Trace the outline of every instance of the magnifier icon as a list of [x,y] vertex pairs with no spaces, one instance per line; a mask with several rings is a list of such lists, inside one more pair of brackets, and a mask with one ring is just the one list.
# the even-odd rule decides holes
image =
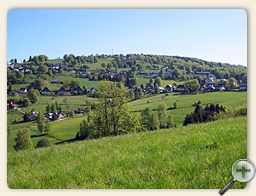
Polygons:
[[219,192],[220,195],[223,195],[236,181],[243,182],[243,183],[251,181],[255,176],[255,172],[256,172],[255,166],[252,161],[251,161],[247,159],[239,159],[233,164],[232,169],[232,173],[233,179],[228,182],[226,186],[222,188]]

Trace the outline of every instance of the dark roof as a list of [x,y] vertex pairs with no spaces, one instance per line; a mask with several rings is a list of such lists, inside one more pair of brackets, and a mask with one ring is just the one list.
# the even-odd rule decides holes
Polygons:
[[176,87],[178,88],[186,88],[186,86],[182,84],[181,84]]
[[40,92],[51,92],[51,89],[50,91],[48,87],[46,87]]
[[77,86],[72,90],[77,91],[83,91],[83,89],[79,86]]
[[60,89],[55,92],[64,91],[66,92],[66,89],[65,91],[64,87],[61,87]]

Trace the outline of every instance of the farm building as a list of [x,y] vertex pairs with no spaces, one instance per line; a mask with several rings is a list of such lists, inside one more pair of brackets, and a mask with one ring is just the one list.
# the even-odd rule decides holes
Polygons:
[[185,85],[181,84],[182,85],[178,85],[176,89],[177,92],[185,92],[187,88]]
[[70,95],[70,92],[64,89],[64,87],[61,87],[60,89],[56,91],[56,95],[61,96]]
[[49,87],[45,87],[41,92],[42,95],[51,95],[52,93],[52,91],[47,88]]
[[72,91],[72,93],[76,95],[80,95],[84,94],[84,92],[80,86],[76,86]]
[[19,91],[19,93],[23,94],[27,93],[27,88],[20,88]]
[[242,83],[244,84],[240,84],[239,89],[239,91],[247,91],[247,83]]
[[63,112],[57,113],[59,112],[55,112],[53,113],[49,113],[45,114],[45,117],[50,120],[52,120],[52,121],[61,119],[65,117],[65,114]]
[[175,87],[173,85],[169,84],[167,84],[165,88],[166,91],[169,92],[173,92]]
[[9,102],[8,104],[7,102],[7,108],[8,110],[13,109],[17,109],[17,105],[13,102]]

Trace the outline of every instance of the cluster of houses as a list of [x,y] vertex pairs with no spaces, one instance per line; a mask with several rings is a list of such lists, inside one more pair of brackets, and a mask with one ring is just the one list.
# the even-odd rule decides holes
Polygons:
[[[49,112],[44,114],[44,118],[50,121],[54,121],[63,119],[67,117],[68,116],[66,112]],[[29,122],[34,121],[36,120],[38,116],[38,112],[36,111],[31,111],[33,112],[25,113],[23,115],[23,120],[18,122],[15,119],[15,123],[25,122]],[[76,114],[81,114],[89,112],[88,108],[78,108],[73,111],[75,115]]]
[[13,64],[8,64],[7,67],[8,69],[13,71],[16,72],[21,72],[25,74],[29,73],[30,71],[30,69],[28,65],[24,64],[20,64],[17,66],[16,66]]
[[[216,79],[216,77],[215,75],[210,73],[211,72],[195,72],[193,70],[190,74],[190,77],[193,78],[199,78],[203,81],[204,81],[201,85],[200,83],[200,87],[199,91],[202,92],[208,92],[221,91],[225,91],[227,90],[226,85],[227,80],[225,79]],[[159,93],[177,92],[182,93],[188,93],[188,88],[185,84],[173,85],[169,84],[164,87],[158,87],[159,89]],[[156,92],[156,87],[155,87],[152,85],[143,91],[151,94]],[[239,91],[247,91],[247,83],[243,83],[239,85]],[[233,84],[233,86],[237,86],[237,84]]]
[[96,94],[96,92],[97,92],[95,88],[91,88],[90,90],[86,90],[86,92],[79,86],[74,87],[76,88],[70,89],[66,89],[63,87],[62,87],[59,89],[55,91],[51,91],[48,87],[46,87],[41,91],[41,95],[48,96],[55,95],[60,96],[77,95],[89,94],[92,95]]
[[[95,88],[88,89],[84,90],[79,86],[74,87],[76,88],[70,89],[66,89],[63,87],[62,87],[59,89],[54,91],[49,89],[50,88],[46,87],[40,91],[41,95],[46,96],[54,96],[52,95],[61,96],[79,95],[89,94],[87,95],[95,95],[97,91],[96,90]],[[25,94],[27,93],[29,88],[23,87],[24,88],[20,88],[18,92],[20,93],[18,94]]]

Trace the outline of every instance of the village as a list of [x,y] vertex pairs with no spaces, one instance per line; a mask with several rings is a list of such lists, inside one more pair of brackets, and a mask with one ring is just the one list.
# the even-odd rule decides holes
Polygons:
[[[109,64],[106,65],[102,64],[102,67],[91,68],[85,65],[79,66],[73,66],[62,63],[55,64],[47,64],[47,68],[52,78],[49,82],[51,86],[56,85],[60,88],[54,90],[47,86],[39,90],[40,96],[84,96],[97,98],[97,91],[96,87],[88,88],[76,84],[68,88],[63,86],[65,81],[61,80],[63,72],[71,73],[72,78],[88,79],[88,82],[92,81],[102,81],[106,80],[116,82],[123,82],[129,90],[129,94],[133,93],[132,100],[157,94],[166,94],[170,93],[182,95],[188,94],[205,93],[220,91],[247,91],[247,83],[242,83],[238,84],[236,80],[229,80],[229,78],[218,78],[210,72],[204,71],[195,71],[191,70],[188,75],[188,81],[194,80],[196,82],[192,86],[186,81],[178,81],[170,80],[174,78],[174,72],[169,65],[160,67],[154,65],[152,70],[141,70],[138,65],[137,70],[133,67],[127,65],[125,69],[111,69],[114,67]],[[44,113],[44,118],[53,121],[64,119],[77,114],[81,114],[90,112],[91,108],[87,107],[82,107],[76,108],[71,111],[63,111],[57,106],[51,106],[52,109]],[[13,123],[31,122],[36,120],[38,115],[38,111],[25,112],[21,110],[28,105],[27,99],[21,99],[15,102],[13,99],[8,99],[7,106],[7,110],[19,109],[23,114],[23,118]],[[27,64],[21,63],[10,63],[7,65],[9,71],[17,75],[21,73],[25,75],[34,74],[36,78],[40,78],[42,75],[41,71],[33,70],[32,74],[31,68]],[[26,97],[29,91],[35,87],[32,81],[29,85],[15,90],[11,89],[8,93],[18,97]],[[136,86],[136,80],[141,78],[148,81],[147,83]],[[160,80],[172,81],[172,83],[167,83],[165,86],[161,85]],[[9,84],[13,82],[11,78],[9,78],[8,83]]]

